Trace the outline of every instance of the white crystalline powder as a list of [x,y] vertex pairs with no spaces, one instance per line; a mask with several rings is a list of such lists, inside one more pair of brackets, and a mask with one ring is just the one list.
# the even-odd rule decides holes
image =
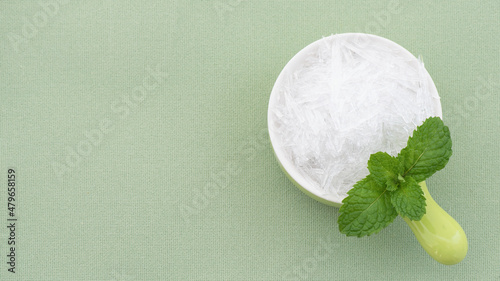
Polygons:
[[434,101],[440,97],[429,92],[427,73],[421,61],[409,56],[391,45],[371,44],[365,40],[362,45],[345,37],[332,36],[323,38],[317,52],[311,52],[303,67],[292,73],[288,73],[284,80],[281,92],[276,96],[272,128],[280,138],[279,142],[292,162],[306,179],[313,182],[324,195],[332,196],[341,200],[347,196],[346,192],[358,181],[368,174],[367,164],[370,154],[380,151],[386,152],[394,156],[403,148],[414,129],[430,116],[439,116]]

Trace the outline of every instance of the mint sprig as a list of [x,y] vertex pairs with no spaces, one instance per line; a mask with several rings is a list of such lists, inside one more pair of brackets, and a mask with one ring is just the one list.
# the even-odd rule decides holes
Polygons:
[[368,164],[369,175],[357,182],[349,192],[347,197],[343,200],[338,221],[340,231],[348,236],[356,236],[360,237],[376,233],[391,223],[398,214],[411,220],[420,220],[426,212],[426,204],[422,189],[418,183],[423,181],[446,166],[452,153],[450,133],[448,128],[439,117],[430,117],[414,131],[412,136],[408,138],[407,146],[401,150],[396,158],[384,152],[378,152],[371,155]]

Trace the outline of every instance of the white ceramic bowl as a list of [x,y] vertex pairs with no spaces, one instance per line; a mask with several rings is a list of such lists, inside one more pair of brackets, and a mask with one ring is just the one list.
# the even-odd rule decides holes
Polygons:
[[[283,170],[289,178],[298,188],[311,197],[322,203],[333,206],[340,207],[342,202],[333,196],[325,195],[321,192],[319,187],[312,182],[306,179],[286,154],[280,143],[280,139],[274,130],[272,125],[276,117],[272,113],[276,103],[276,96],[283,93],[282,87],[285,79],[298,69],[302,68],[307,57],[316,53],[320,44],[323,39],[320,39],[307,46],[295,55],[286,65],[279,75],[272,90],[268,110],[268,124],[269,134],[272,146],[277,159]],[[359,33],[345,33],[341,34],[333,35],[332,40],[339,39],[353,41],[359,44],[379,44],[396,51],[401,55],[408,56],[408,60],[415,63],[415,67],[419,63],[417,58],[404,48],[390,40],[374,35]],[[429,94],[438,96],[436,87],[427,71],[424,72],[428,79]],[[441,105],[439,99],[435,99],[434,110],[437,116],[442,117]]]

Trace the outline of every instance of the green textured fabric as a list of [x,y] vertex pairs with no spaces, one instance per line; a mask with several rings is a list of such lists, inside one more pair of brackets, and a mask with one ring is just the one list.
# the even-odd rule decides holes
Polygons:
[[[500,126],[500,1],[494,1],[247,1],[227,0],[211,1],[12,1],[0,1],[0,176],[0,280],[420,280],[500,280],[499,130]],[[452,132],[453,154],[447,167],[426,181],[435,200],[461,224],[468,236],[469,253],[463,262],[447,267],[432,260],[417,242],[408,226],[400,219],[376,235],[359,239],[342,236],[337,227],[338,209],[318,203],[297,189],[280,169],[268,141],[266,118],[268,100],[275,79],[288,60],[302,48],[323,36],[347,32],[366,32],[386,37],[417,55],[421,54],[441,96],[444,119]],[[7,168],[16,169],[15,221],[15,274],[8,272],[9,237],[7,201]]]

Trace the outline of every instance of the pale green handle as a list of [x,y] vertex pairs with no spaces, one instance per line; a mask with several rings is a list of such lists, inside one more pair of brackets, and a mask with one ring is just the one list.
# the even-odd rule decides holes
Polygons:
[[467,239],[465,233],[460,225],[433,200],[429,193],[425,182],[421,182],[420,185],[424,193],[426,200],[426,213],[420,221],[414,221],[404,218],[404,219],[415,235],[421,245],[429,255],[437,261],[443,264],[450,265],[456,264],[464,259],[467,253],[468,247]]

